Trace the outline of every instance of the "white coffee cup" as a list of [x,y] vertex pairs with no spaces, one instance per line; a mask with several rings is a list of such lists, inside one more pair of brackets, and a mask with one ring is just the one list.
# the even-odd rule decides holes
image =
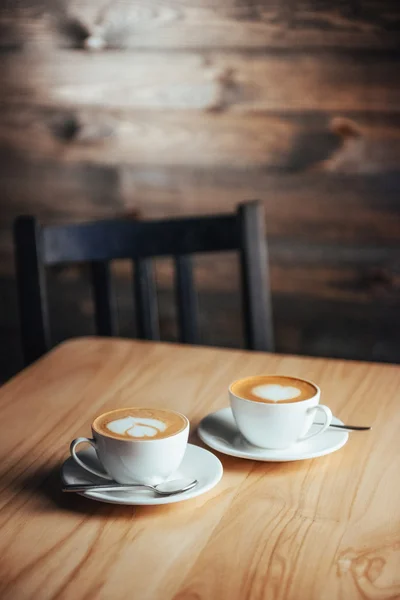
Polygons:
[[[238,396],[232,392],[232,387],[250,378],[247,378],[233,382],[229,388],[230,401],[233,414],[238,428],[247,441],[256,446],[268,449],[285,449],[300,441],[307,440],[322,434],[330,426],[332,419],[332,411],[326,406],[319,404],[321,392],[318,386],[311,381],[301,380],[313,386],[315,393],[307,399],[282,402],[271,402],[256,401]],[[309,432],[317,412],[321,412],[324,419],[324,423],[317,431]]]
[[[99,419],[119,411],[116,410],[96,418],[92,425],[92,438],[80,437],[72,441],[70,448],[71,456],[78,465],[90,473],[103,478],[125,484],[136,483],[155,485],[165,480],[178,469],[183,459],[186,450],[190,426],[189,421],[185,416],[173,411],[163,411],[173,415],[178,416],[184,420],[182,429],[176,433],[159,439],[119,439],[111,433],[101,431],[95,426]],[[100,471],[91,465],[85,463],[76,452],[77,445],[85,442],[93,446],[104,471]]]

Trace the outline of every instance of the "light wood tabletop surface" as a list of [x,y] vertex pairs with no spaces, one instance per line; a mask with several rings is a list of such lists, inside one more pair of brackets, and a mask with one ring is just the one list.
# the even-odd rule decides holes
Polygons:
[[[84,338],[64,343],[0,389],[1,434],[0,439],[1,476],[0,531],[0,600],[64,599],[205,600],[303,600],[400,599],[400,367],[393,366],[123,340]],[[352,433],[348,443],[336,453],[318,459],[286,463],[263,463],[220,455],[225,474],[214,490],[189,501],[165,506],[143,507],[109,505],[60,491],[59,471],[73,437],[89,434],[93,417],[112,408],[136,405],[173,408],[186,414],[192,422],[191,442],[202,445],[194,433],[201,417],[228,404],[227,386],[237,377],[262,373],[290,374],[314,380],[322,389],[322,399],[343,422],[374,426],[370,433]]]

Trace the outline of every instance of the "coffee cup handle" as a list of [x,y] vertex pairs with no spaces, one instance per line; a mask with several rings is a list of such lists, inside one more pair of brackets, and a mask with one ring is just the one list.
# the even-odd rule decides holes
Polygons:
[[104,478],[108,480],[113,480],[108,474],[103,471],[99,471],[96,469],[84,463],[77,454],[76,451],[77,446],[82,443],[89,443],[96,451],[96,443],[94,439],[84,437],[80,437],[75,439],[71,442],[70,449],[71,456],[76,463],[82,468],[91,473],[99,477]]
[[300,437],[298,441],[304,441],[321,434],[327,430],[330,425],[332,421],[333,416],[331,411],[329,407],[322,405],[318,404],[318,405],[309,409],[309,412],[314,411],[320,410],[324,413],[325,417],[325,423],[321,427],[321,428],[314,432],[303,435],[305,436]]

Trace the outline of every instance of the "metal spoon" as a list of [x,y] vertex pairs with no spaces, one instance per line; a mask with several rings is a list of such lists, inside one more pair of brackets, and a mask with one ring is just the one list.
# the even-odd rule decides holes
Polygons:
[[62,488],[62,492],[74,492],[97,491],[101,492],[112,491],[131,491],[137,488],[143,488],[150,489],[160,496],[167,496],[182,493],[193,488],[198,484],[198,480],[180,479],[175,480],[166,481],[156,485],[136,484],[120,484],[116,483],[104,484],[74,484],[68,485]]
[[[372,426],[358,426],[335,424],[331,423],[328,427],[333,428],[342,429],[350,431],[364,431],[371,430]],[[315,422],[312,424],[317,425],[323,425],[323,423],[317,423]]]

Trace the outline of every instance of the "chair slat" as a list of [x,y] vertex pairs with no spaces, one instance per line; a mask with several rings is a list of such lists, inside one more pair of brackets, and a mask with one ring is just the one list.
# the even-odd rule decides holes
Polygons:
[[129,258],[136,259],[185,254],[192,254],[198,252],[217,252],[237,249],[237,236],[235,215],[223,215],[192,217],[159,221],[141,221],[121,220],[54,226],[48,226],[43,230],[44,242],[44,260],[47,265],[76,262],[97,261]]
[[270,290],[267,247],[264,217],[261,204],[257,202],[250,202],[239,205],[238,216],[240,230],[241,258],[242,293],[246,343],[248,348],[254,350],[273,351],[274,347],[272,313]]
[[160,338],[158,318],[158,311],[157,296],[153,270],[152,259],[142,259],[134,261],[134,288],[136,315],[137,333],[138,339],[159,340]]
[[36,219],[28,216],[21,216],[15,221],[14,231],[15,254],[21,334],[23,356],[25,366],[35,361],[47,351],[51,346],[49,319],[45,271],[42,259],[42,248],[41,229]]
[[188,255],[175,256],[175,285],[178,313],[178,320],[180,336],[180,342],[185,343],[198,344],[200,341],[198,321],[198,302],[193,279],[192,258]]
[[94,303],[95,307],[95,321],[97,334],[101,336],[115,336],[117,330],[115,297],[113,292],[110,269],[109,263],[103,261],[101,262],[91,262],[91,273]]

